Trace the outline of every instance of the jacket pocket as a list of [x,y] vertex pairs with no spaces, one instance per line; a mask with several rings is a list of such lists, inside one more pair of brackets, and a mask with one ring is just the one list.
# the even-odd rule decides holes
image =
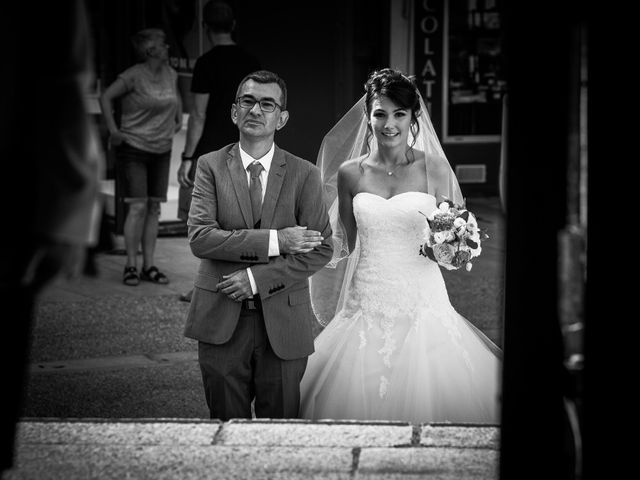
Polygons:
[[194,284],[195,287],[203,289],[214,292],[218,292],[216,285],[220,282],[220,278],[217,276],[209,275],[201,273],[198,273],[195,279]]
[[288,302],[290,306],[299,305],[307,303],[310,303],[309,291],[308,287],[303,289],[291,292],[288,295]]

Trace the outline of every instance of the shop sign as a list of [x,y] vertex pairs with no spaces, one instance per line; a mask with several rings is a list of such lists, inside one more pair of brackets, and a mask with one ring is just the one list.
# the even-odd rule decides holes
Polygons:
[[415,7],[414,41],[415,63],[415,71],[417,84],[428,110],[432,121],[437,132],[441,131],[442,113],[443,52],[444,0],[416,0]]

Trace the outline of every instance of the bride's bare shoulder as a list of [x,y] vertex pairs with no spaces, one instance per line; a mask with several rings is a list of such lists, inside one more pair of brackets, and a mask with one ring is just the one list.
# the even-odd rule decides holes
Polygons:
[[345,161],[339,168],[339,175],[351,177],[355,176],[359,176],[361,171],[361,163],[364,157],[358,157]]
[[425,155],[426,167],[431,175],[448,175],[450,170],[450,166],[448,162],[444,157],[434,154]]
[[346,170],[348,171],[354,169],[358,169],[358,168],[362,161],[365,157],[365,155],[362,156],[353,158],[346,161],[340,166],[340,170]]
[[362,173],[361,166],[362,156],[357,158],[351,159],[343,163],[338,170],[338,185],[341,190],[345,191],[354,192],[359,182]]

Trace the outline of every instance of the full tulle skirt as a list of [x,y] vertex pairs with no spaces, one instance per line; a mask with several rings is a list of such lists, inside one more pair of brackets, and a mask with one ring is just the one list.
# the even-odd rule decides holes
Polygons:
[[[432,422],[481,423],[499,424],[499,399],[500,363],[495,352],[468,321],[452,310],[439,316],[424,311],[416,321],[397,323],[391,335],[395,349],[385,348],[385,334],[379,326],[371,326],[360,311],[347,317],[339,314],[316,339],[316,352],[311,356],[301,384],[302,399],[300,413],[301,418],[317,419],[395,420],[415,423]],[[454,325],[448,328],[441,322],[449,322]]]

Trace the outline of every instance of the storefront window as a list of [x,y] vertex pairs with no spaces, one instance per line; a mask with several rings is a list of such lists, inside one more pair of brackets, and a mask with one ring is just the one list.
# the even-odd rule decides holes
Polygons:
[[445,32],[444,67],[446,71],[444,78],[449,80],[445,84],[443,118],[443,128],[445,140],[449,142],[479,141],[492,142],[500,140],[502,107],[502,99],[507,90],[502,62],[501,19],[500,2],[496,0],[445,1]]

